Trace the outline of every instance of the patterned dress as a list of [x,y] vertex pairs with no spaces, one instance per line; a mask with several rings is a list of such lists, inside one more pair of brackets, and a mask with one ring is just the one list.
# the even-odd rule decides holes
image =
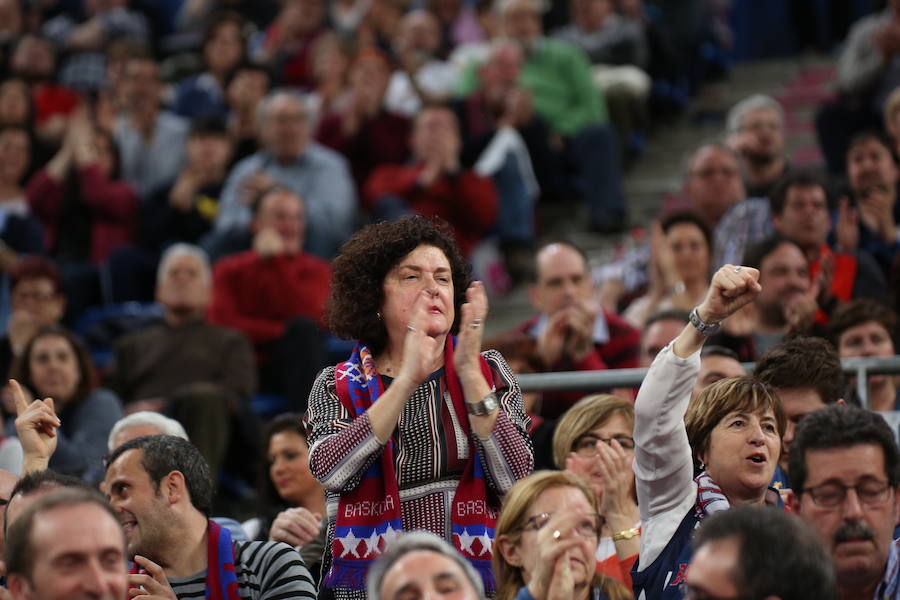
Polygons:
[[[450,520],[452,500],[469,455],[469,446],[452,406],[444,375],[442,368],[418,386],[403,409],[395,433],[395,468],[398,480],[404,530],[428,530],[453,543]],[[320,374],[311,391],[308,412],[310,429],[310,467],[314,476],[321,481],[327,493],[328,531],[322,574],[328,573],[331,563],[330,552],[339,500],[342,492],[354,489],[369,466],[379,458],[383,447],[375,437],[366,413],[354,420],[340,402],[335,390],[335,367],[328,367]],[[529,474],[533,467],[533,450],[528,433],[529,419],[524,412],[521,393],[511,369],[499,353],[492,350],[482,353],[492,371],[500,408],[492,434],[487,440],[475,439],[486,477],[486,484],[496,506],[515,481]],[[365,592],[336,588],[335,598],[365,598]],[[384,378],[385,387],[389,386],[391,380]]]

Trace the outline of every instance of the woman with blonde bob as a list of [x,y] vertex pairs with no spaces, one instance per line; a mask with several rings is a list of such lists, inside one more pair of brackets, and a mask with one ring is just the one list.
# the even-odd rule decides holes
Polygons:
[[641,552],[632,574],[636,597],[664,600],[682,598],[685,571],[692,555],[691,536],[704,517],[740,505],[783,505],[777,491],[768,487],[779,459],[786,420],[779,399],[772,389],[752,377],[727,378],[712,384],[691,401],[691,392],[699,370],[700,351],[707,337],[716,331],[720,322],[754,300],[761,290],[758,269],[726,265],[716,271],[704,301],[691,313],[691,323],[655,358],[636,398],[634,431],[636,488],[642,526]]
[[594,555],[604,520],[597,512],[598,506],[595,494],[579,477],[561,471],[538,471],[516,483],[507,494],[495,530],[494,574],[497,585],[496,600],[623,600],[633,598],[628,589],[616,580],[596,572]]
[[553,437],[553,457],[557,467],[582,478],[593,491],[599,507],[599,514],[606,519],[596,551],[597,571],[621,582],[628,588],[632,586],[630,570],[638,555],[640,540],[640,526],[633,471],[634,447],[633,431],[634,423],[634,408],[630,402],[608,394],[597,394],[583,398],[569,409],[559,421]]

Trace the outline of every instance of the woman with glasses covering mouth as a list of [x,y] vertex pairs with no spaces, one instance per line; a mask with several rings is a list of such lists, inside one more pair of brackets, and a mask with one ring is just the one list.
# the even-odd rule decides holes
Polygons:
[[640,518],[637,504],[632,466],[634,455],[634,408],[630,402],[607,394],[599,394],[585,397],[569,409],[559,421],[553,437],[554,462],[558,468],[578,476],[592,489],[601,514],[605,519],[596,553],[597,571],[616,579],[631,588],[630,570],[638,555],[640,540]]
[[634,598],[621,582],[596,571],[595,552],[606,519],[598,513],[597,497],[582,479],[567,472],[539,471],[517,482],[507,494],[495,529],[494,571],[497,584],[496,600],[616,600]]
[[758,282],[759,270],[726,264],[715,273],[704,301],[691,312],[691,320],[678,337],[658,354],[645,378],[635,403],[634,443],[635,447],[634,469],[642,529],[640,556],[631,573],[637,597],[657,600],[682,599],[685,573],[692,555],[691,539],[696,528],[706,516],[739,505],[783,505],[777,491],[768,487],[779,459],[786,420],[780,401],[772,389],[752,377],[725,378],[709,386],[691,400],[691,392],[700,367],[700,351],[707,337],[717,331],[722,321],[753,301],[762,289]]

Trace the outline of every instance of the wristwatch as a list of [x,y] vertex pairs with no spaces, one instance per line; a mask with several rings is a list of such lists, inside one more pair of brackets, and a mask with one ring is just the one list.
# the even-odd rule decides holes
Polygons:
[[689,316],[689,321],[698,331],[702,335],[707,337],[717,334],[721,327],[721,323],[706,323],[702,321],[699,315],[697,306],[691,312]]
[[495,393],[491,392],[478,402],[466,402],[467,410],[470,415],[483,416],[493,413],[499,406],[499,401]]

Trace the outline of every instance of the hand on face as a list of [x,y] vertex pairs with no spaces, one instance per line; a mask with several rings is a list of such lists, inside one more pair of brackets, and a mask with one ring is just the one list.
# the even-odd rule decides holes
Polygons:
[[601,502],[601,512],[609,519],[611,515],[621,515],[630,516],[636,513],[636,505],[632,493],[634,485],[634,476],[632,468],[633,454],[625,450],[614,438],[610,444],[601,443],[597,445],[598,453],[595,461],[596,469],[605,483],[603,496],[598,498]]
[[253,239],[253,248],[262,258],[280,255],[285,252],[285,244],[281,236],[274,228],[268,227],[263,227],[255,235]]
[[814,284],[807,293],[791,297],[785,303],[783,308],[785,320],[789,328],[789,331],[793,333],[805,333],[810,331],[814,323],[815,314],[818,309],[818,304],[816,298],[819,288]]
[[177,597],[168,581],[162,568],[151,560],[139,555],[135,555],[134,560],[145,573],[128,574],[129,594],[129,599],[139,598],[143,600],[177,600]]
[[434,369],[442,354],[446,332],[439,337],[435,337],[429,333],[430,310],[434,300],[434,295],[428,290],[421,290],[418,295],[412,308],[403,343],[403,351],[402,368],[399,376],[405,376],[417,384],[425,380]]
[[547,324],[537,341],[537,346],[536,351],[543,363],[548,369],[553,367],[562,357],[569,325],[569,316],[568,311],[564,309],[557,312],[550,316]]
[[553,514],[548,522],[537,532],[536,541],[538,557],[528,583],[528,588],[534,598],[544,598],[556,600],[571,600],[576,597],[575,588],[588,584],[594,572],[597,538],[586,538],[574,531],[576,523],[585,517],[575,512],[561,511]]
[[568,324],[568,333],[565,346],[566,354],[575,361],[579,361],[586,357],[593,349],[593,333],[598,307],[593,298],[588,298],[577,300],[565,310],[569,313]]
[[261,197],[263,193],[274,186],[275,182],[269,174],[263,170],[261,170],[255,174],[244,179],[240,184],[241,200],[248,206],[252,205],[257,198]]
[[867,226],[878,233],[889,243],[895,241],[896,232],[893,211],[894,200],[889,193],[886,187],[877,185],[871,187],[860,196],[859,207],[860,217]]
[[859,242],[859,212],[857,208],[852,206],[848,198],[844,197],[839,200],[839,210],[837,222],[835,228],[835,232],[837,243],[837,250],[843,252],[853,252],[857,249]]
[[41,327],[34,314],[24,309],[19,310],[15,310],[11,313],[8,326],[8,335],[10,339],[10,343],[13,348],[23,348],[27,342],[37,331]]

